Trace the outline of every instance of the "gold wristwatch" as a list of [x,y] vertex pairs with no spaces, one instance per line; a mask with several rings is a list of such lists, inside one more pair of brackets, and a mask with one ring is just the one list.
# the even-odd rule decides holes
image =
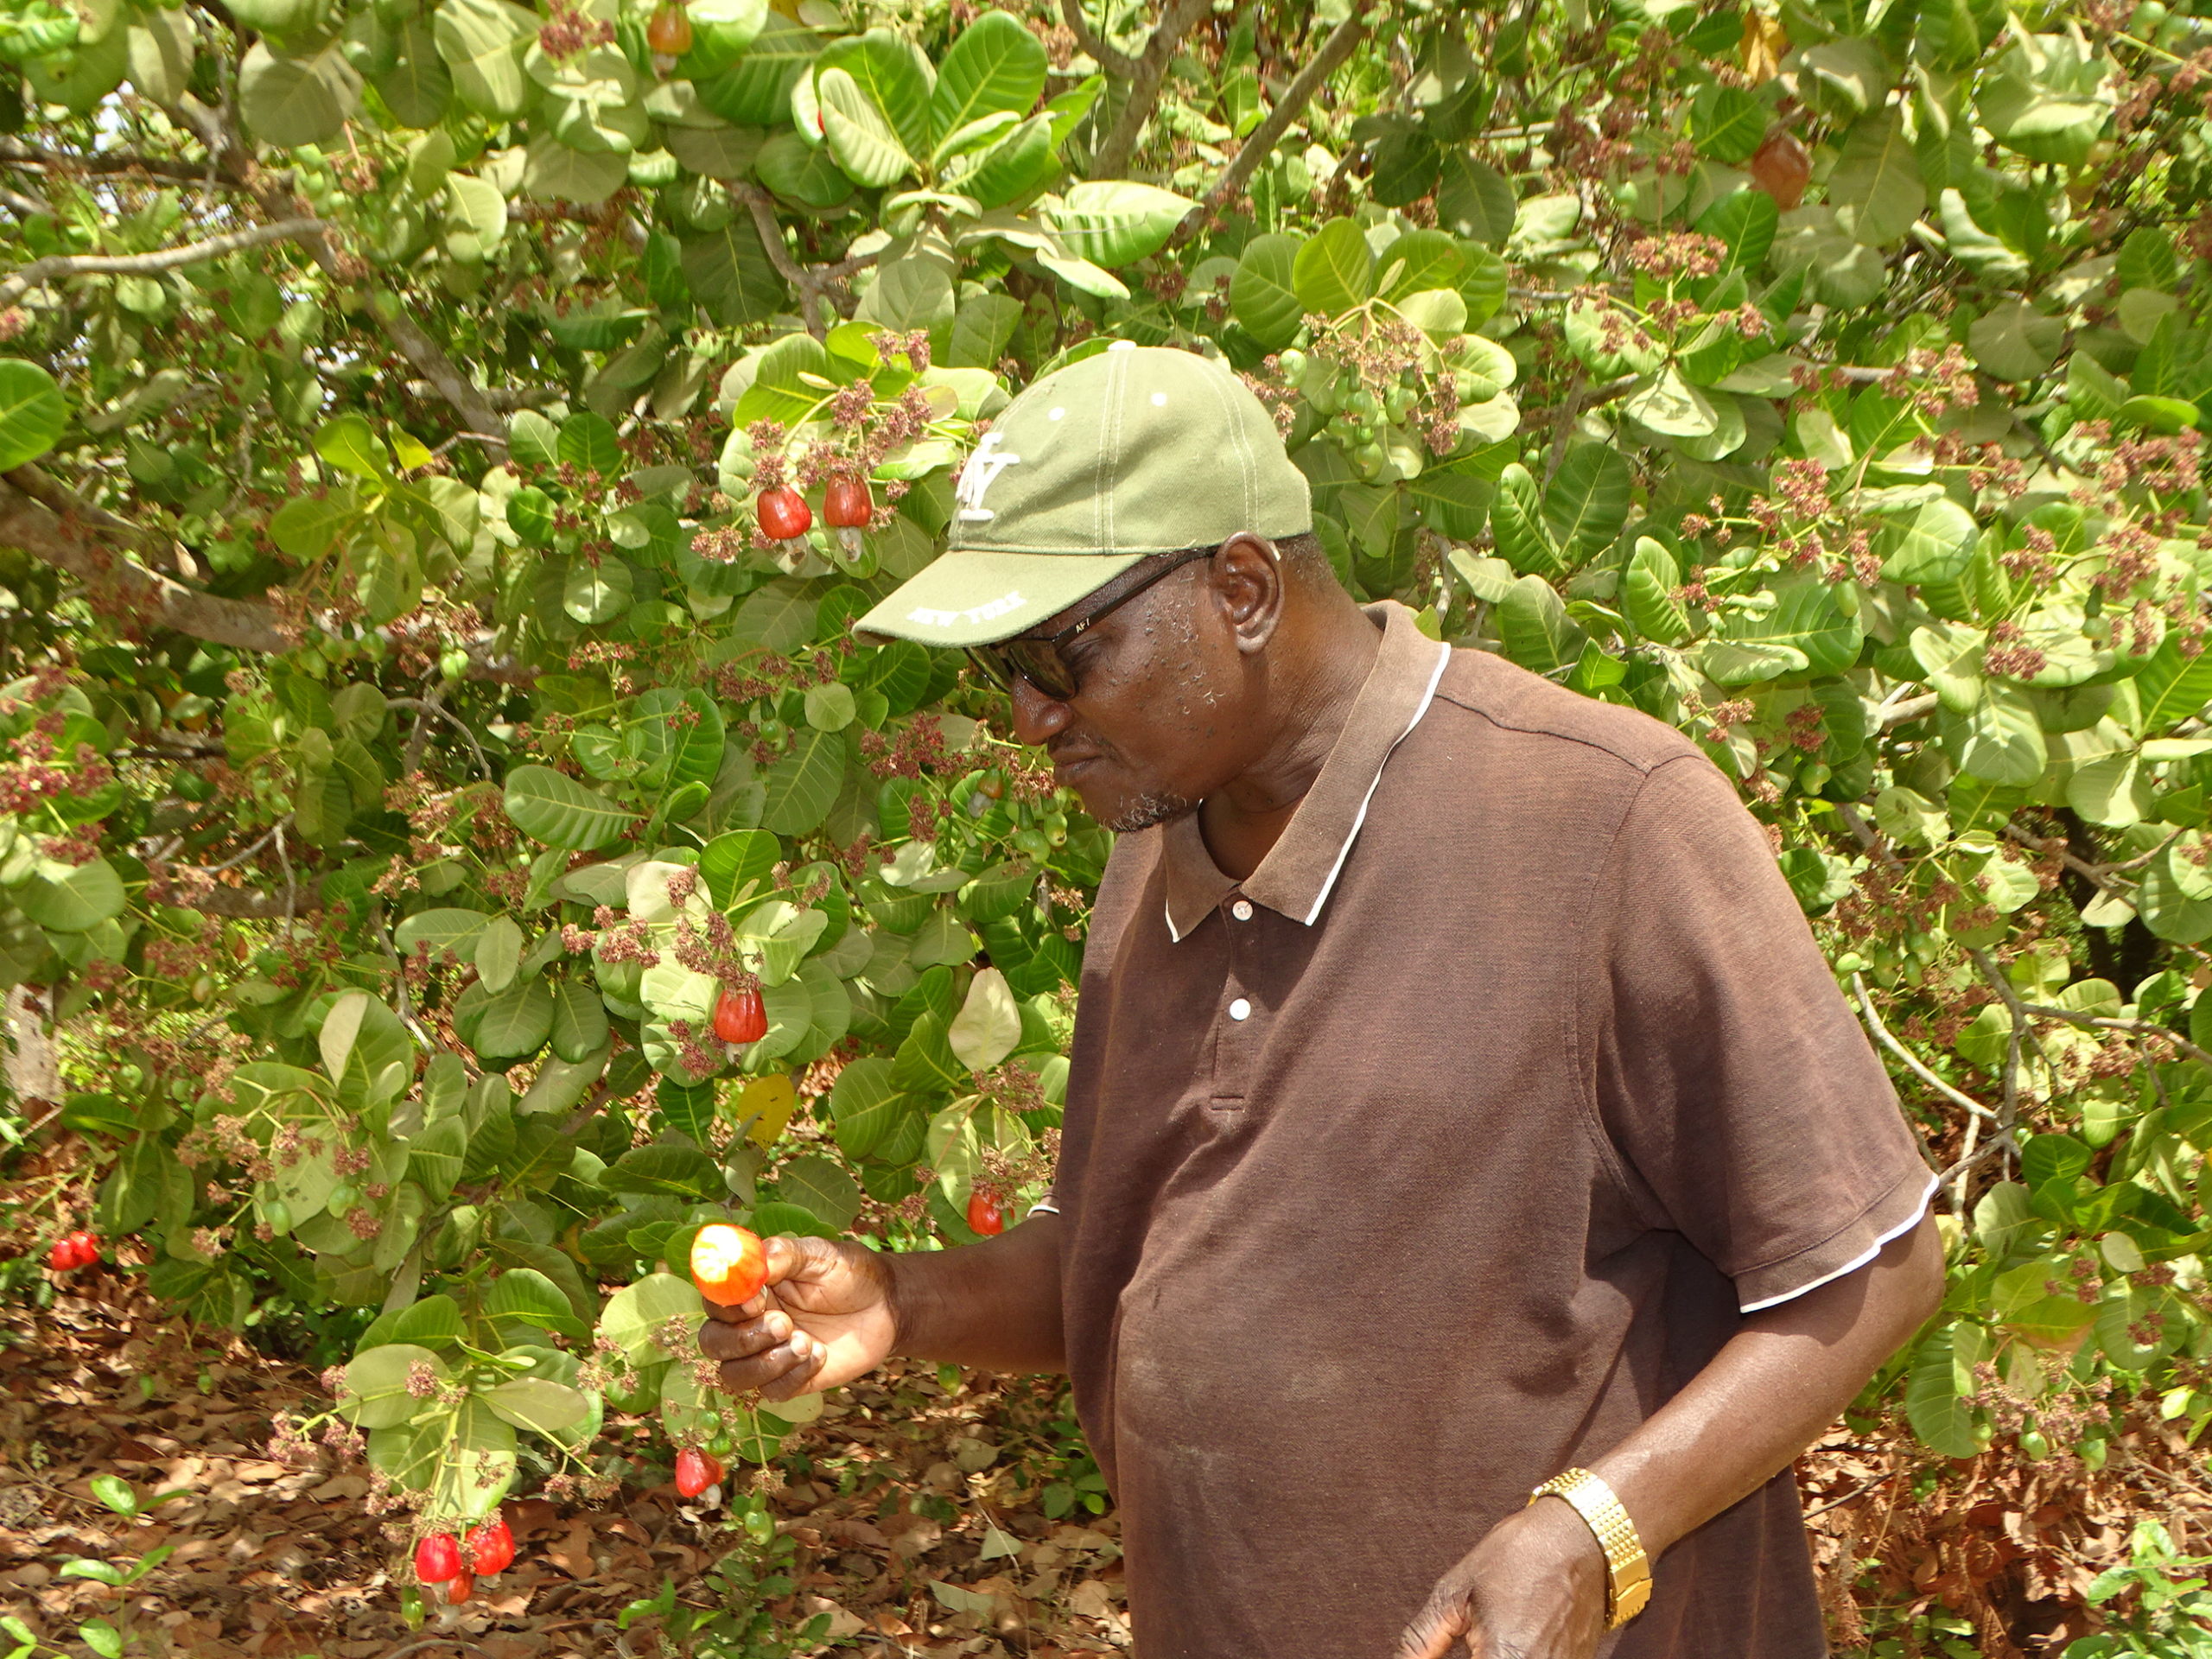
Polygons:
[[1547,1496],[1558,1496],[1573,1506],[1595,1535],[1605,1554],[1608,1567],[1607,1629],[1618,1629],[1642,1611],[1649,1600],[1652,1585],[1649,1560],[1631,1520],[1607,1483],[1585,1469],[1571,1469],[1535,1488],[1529,1497],[1530,1504]]

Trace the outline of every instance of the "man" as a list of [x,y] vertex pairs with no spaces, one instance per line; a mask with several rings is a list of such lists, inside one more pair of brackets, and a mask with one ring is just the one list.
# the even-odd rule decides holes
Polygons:
[[1643,715],[1581,698],[1490,655],[1429,641],[1402,606],[1357,607],[1313,540],[1306,486],[1256,400],[1225,370],[1189,353],[1119,345],[1043,378],[1007,410],[963,474],[950,550],[861,620],[863,631],[966,648],[1011,689],[1016,730],[1120,838],[1098,894],[1084,969],[1061,1160],[1051,1199],[1020,1227],[975,1248],[899,1256],[813,1238],[770,1242],[771,1289],[703,1330],[727,1386],[777,1399],[851,1380],[893,1352],[990,1369],[1069,1371],[1085,1431],[1119,1505],[1135,1637],[1145,1659],[1433,1659],[1458,1648],[1491,1659],[1801,1659],[1826,1650],[1789,1464],[1938,1305],[1943,1276],[1926,1167],[1756,824],[1693,744]]

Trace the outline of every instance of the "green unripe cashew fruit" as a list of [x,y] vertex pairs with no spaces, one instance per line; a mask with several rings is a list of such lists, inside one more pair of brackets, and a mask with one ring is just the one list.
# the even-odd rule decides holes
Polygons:
[[1283,352],[1278,355],[1279,370],[1287,384],[1296,385],[1302,381],[1307,367],[1307,359],[1305,353],[1294,348]]

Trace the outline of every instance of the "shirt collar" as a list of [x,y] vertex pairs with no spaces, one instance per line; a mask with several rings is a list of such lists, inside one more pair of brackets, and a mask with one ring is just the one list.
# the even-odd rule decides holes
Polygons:
[[[1249,899],[1304,925],[1316,923],[1356,839],[1389,754],[1425,715],[1452,652],[1421,632],[1410,609],[1387,600],[1362,608],[1383,632],[1377,656],[1326,760],[1275,844],[1241,888]],[[1188,934],[1238,885],[1217,868],[1205,846],[1195,811],[1164,825],[1162,844],[1167,928],[1177,942]]]

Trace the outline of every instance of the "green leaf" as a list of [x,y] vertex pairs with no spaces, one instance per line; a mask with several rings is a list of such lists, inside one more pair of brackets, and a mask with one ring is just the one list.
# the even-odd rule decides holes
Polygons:
[[1981,1449],[1973,1409],[1964,1399],[1973,1385],[1962,1382],[1955,1344],[1955,1326],[1936,1332],[1921,1343],[1910,1366],[1906,1393],[1906,1417],[1921,1440],[1941,1455],[1954,1458],[1973,1458]]
[[524,112],[531,83],[522,68],[522,48],[537,32],[538,20],[534,15],[499,0],[443,0],[430,20],[436,50],[451,71],[454,92],[467,108],[495,120],[508,120]]
[[1827,182],[1830,205],[1853,210],[1853,232],[1858,242],[1867,246],[1887,246],[1903,238],[1926,207],[1927,198],[1913,144],[1904,132],[1900,111],[1890,107],[1860,118],[1846,136],[1840,156]]
[[1292,265],[1292,289],[1302,312],[1329,317],[1340,315],[1366,301],[1373,292],[1373,259],[1361,226],[1351,219],[1332,219],[1298,249]]
[[1630,504],[1631,477],[1628,463],[1613,446],[1586,442],[1571,448],[1543,494],[1542,513],[1552,542],[1572,559],[1586,558],[1611,543],[1625,524]]
[[1967,344],[1977,365],[1999,379],[2017,382],[2032,379],[2048,371],[2055,362],[2064,336],[2064,325],[2060,319],[2044,316],[2024,301],[2010,300],[1998,305],[1968,326]]
[[600,1185],[609,1192],[701,1198],[719,1195],[724,1191],[719,1166],[694,1147],[672,1143],[656,1143],[629,1150],[600,1174]]
[[785,855],[775,836],[764,829],[732,831],[715,837],[702,851],[698,867],[715,907],[726,909],[735,901],[737,893],[749,884],[764,883]]
[[655,1272],[610,1295],[597,1323],[598,1334],[622,1351],[632,1365],[645,1366],[673,1357],[655,1341],[663,1328],[674,1319],[695,1325],[704,1318],[704,1303],[690,1280]]
[[950,183],[988,209],[1005,206],[1044,187],[1059,172],[1059,162],[1053,143],[1052,118],[1041,112],[1014,128],[1006,137],[983,151],[950,177]]
[[766,0],[690,0],[685,9],[693,30],[692,48],[679,61],[677,73],[696,83],[721,73],[745,59],[768,22],[770,9]]
[[589,1410],[584,1395],[574,1388],[541,1378],[524,1376],[506,1381],[480,1394],[476,1398],[499,1417],[516,1427],[555,1438],[586,1418]]
[[1665,645],[1679,645],[1688,639],[1692,629],[1687,608],[1675,594],[1681,583],[1678,564],[1669,549],[1651,537],[1638,537],[1622,584],[1624,609],[1629,621],[1643,637]]
[[1766,104],[1752,92],[1715,82],[1699,88],[1691,109],[1691,134],[1699,153],[1732,166],[1747,161],[1758,149],[1771,118]]
[[938,67],[938,80],[930,98],[932,138],[938,142],[981,118],[1001,111],[1027,116],[1043,90],[1050,62],[1044,47],[1012,14],[988,10],[960,31]]
[[837,1145],[848,1156],[857,1159],[870,1156],[903,1116],[913,1109],[909,1099],[893,1083],[892,1062],[879,1056],[866,1055],[849,1062],[839,1074],[831,1091],[830,1103]]
[[1085,181],[1071,188],[1058,205],[1049,208],[1046,215],[1067,253],[1109,270],[1137,261],[1160,250],[1194,205],[1190,200],[1153,186],[1117,180]]
[[947,1030],[947,1041],[955,1056],[972,1071],[988,1071],[1012,1052],[1021,1037],[1020,1012],[1002,972],[987,968],[976,975],[962,1008]]
[[817,68],[816,86],[827,148],[841,169],[858,184],[875,189],[893,183],[914,171],[914,162],[887,114],[875,105],[846,68],[834,66]]
[[1441,173],[1437,192],[1438,219],[1443,229],[1493,247],[1503,247],[1515,227],[1517,207],[1511,184],[1495,168],[1464,149],[1446,149],[1441,156]]
[[762,825],[778,835],[796,836],[811,832],[827,816],[844,780],[848,741],[843,734],[823,731],[810,727],[795,732],[791,750],[769,769],[763,780],[766,791]]
[[1394,302],[1411,294],[1440,288],[1456,288],[1468,265],[1467,257],[1452,238],[1440,231],[1417,228],[1393,241],[1378,261],[1378,287],[1384,298]]
[[288,148],[321,143],[338,136],[359,105],[362,80],[334,41],[308,59],[296,60],[274,55],[265,41],[257,41],[238,66],[239,111],[254,136],[267,143]]
[[546,845],[575,850],[590,850],[616,839],[634,820],[631,812],[560,772],[542,766],[524,766],[508,773],[503,802],[507,816],[524,831]]
[[1662,372],[1628,395],[1622,406],[1625,413],[1650,431],[1666,436],[1700,439],[1717,431],[1720,417],[1705,393],[1685,378],[1678,366],[1670,363]]
[[2212,697],[2212,652],[2201,652],[2194,657],[2183,653],[2177,636],[2171,633],[2133,681],[2139,713],[2134,728],[2144,736],[2152,735],[2200,714]]
[[[815,79],[817,97],[822,101],[826,128],[834,126],[825,86],[833,71],[845,76],[886,129],[893,143],[907,157],[927,157],[932,143],[931,118],[934,73],[926,58],[899,35],[880,28],[830,41],[817,58]],[[855,172],[855,180],[864,183],[889,181],[868,180]]]
[[18,358],[0,358],[0,472],[20,467],[48,452],[60,437],[68,421],[67,404],[53,376],[39,365]]
[[[737,124],[762,127],[789,120],[793,84],[806,72],[819,48],[819,38],[804,24],[771,10],[762,21],[759,33],[735,62],[721,72],[695,78],[699,99],[717,116]],[[699,51],[700,37],[695,27],[694,52]]]
[[453,76],[436,51],[432,24],[417,16],[405,20],[397,31],[397,50],[392,68],[372,78],[372,84],[396,119],[405,128],[435,129],[445,116],[453,98]]
[[607,481],[620,475],[625,467],[618,433],[613,423],[601,415],[587,410],[570,415],[558,428],[556,453],[558,461],[575,467],[582,472],[596,474]]
[[563,583],[563,610],[576,622],[588,626],[604,623],[629,611],[634,588],[632,575],[627,564],[617,556],[607,556],[595,563],[580,556],[569,568]]
[[451,1375],[445,1363],[428,1348],[403,1342],[379,1345],[357,1357],[346,1367],[337,1410],[359,1428],[372,1429],[404,1423],[414,1416],[423,1402],[409,1391],[409,1379],[419,1366],[442,1384]]
[[1536,482],[1527,468],[1516,461],[1508,465],[1501,474],[1490,513],[1497,551],[1518,573],[1541,576],[1558,574],[1562,568],[1542,519]]
[[16,903],[29,919],[42,927],[62,933],[81,933],[123,914],[126,893],[115,868],[104,858],[99,858],[53,876],[35,876],[15,894]]
[[477,1025],[473,1046],[480,1058],[489,1062],[520,1060],[535,1053],[550,1035],[554,1013],[554,1001],[550,987],[541,978],[516,984],[490,998]]
[[1586,634],[1567,617],[1559,594],[1540,575],[1528,575],[1517,579],[1498,607],[1498,624],[1506,654],[1516,663],[1535,672],[1548,674],[1578,661],[1588,643]]
[[1979,529],[1971,515],[1948,499],[1941,499],[1921,507],[1897,543],[1884,561],[1882,574],[1885,579],[1910,583],[1957,581],[1965,571],[1976,547]]
[[1961,771],[1994,784],[2031,785],[2041,778],[2048,759],[2043,732],[2032,699],[2025,689],[2003,681],[1987,682],[1983,700],[1973,713],[1962,716],[1939,710],[1939,730]]
[[456,1409],[451,1437],[440,1450],[437,1474],[426,1510],[429,1514],[466,1521],[480,1519],[496,1510],[512,1484],[517,1466],[515,1428],[494,1412],[483,1397],[471,1395]]
[[1294,343],[1302,323],[1304,310],[1294,285],[1294,264],[1301,245],[1297,237],[1271,232],[1256,237],[1246,245],[1230,283],[1230,305],[1236,321],[1262,346],[1271,351],[1280,351]]

